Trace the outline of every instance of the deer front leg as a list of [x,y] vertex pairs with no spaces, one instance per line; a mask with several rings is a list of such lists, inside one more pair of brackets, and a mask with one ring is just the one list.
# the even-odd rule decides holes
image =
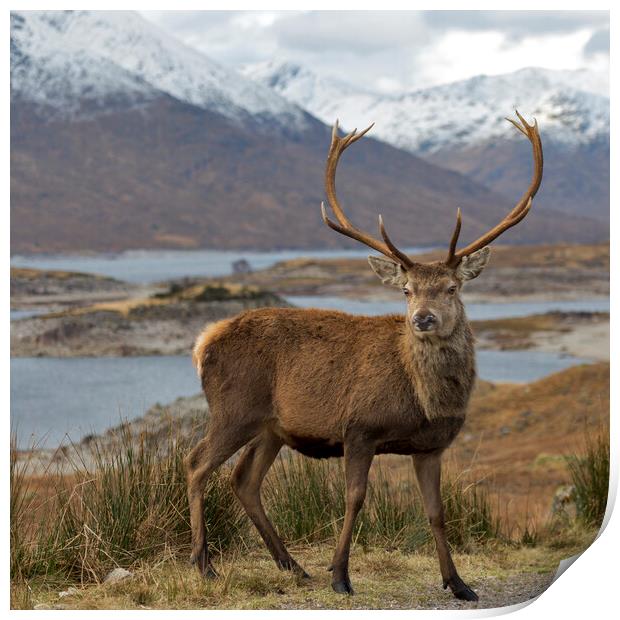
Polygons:
[[346,488],[346,505],[344,523],[330,568],[333,572],[332,577],[332,587],[336,593],[353,594],[354,592],[350,581],[348,567],[351,540],[354,526],[357,516],[363,505],[366,494],[368,474],[374,455],[374,447],[362,442],[345,442],[344,449]]
[[445,533],[444,514],[440,489],[441,463],[441,453],[413,455],[414,466],[425,508],[436,543],[444,589],[449,586],[455,597],[466,601],[477,601],[479,596],[461,580],[454,565],[449,549]]

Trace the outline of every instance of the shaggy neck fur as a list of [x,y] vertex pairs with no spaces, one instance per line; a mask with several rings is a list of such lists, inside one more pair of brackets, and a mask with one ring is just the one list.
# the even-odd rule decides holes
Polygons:
[[414,386],[416,396],[424,413],[429,420],[441,417],[464,417],[475,377],[475,362],[473,340],[473,334],[463,313],[450,337],[444,338],[438,337],[420,338],[415,335],[408,321],[401,342],[401,357]]

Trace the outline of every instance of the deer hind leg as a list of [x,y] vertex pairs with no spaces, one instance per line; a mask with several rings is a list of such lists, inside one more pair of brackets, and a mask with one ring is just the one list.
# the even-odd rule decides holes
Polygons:
[[334,555],[332,564],[330,568],[333,572],[332,577],[332,587],[336,592],[346,594],[353,594],[354,592],[350,581],[348,568],[351,540],[355,523],[357,516],[363,505],[367,491],[368,474],[374,455],[374,446],[358,442],[345,442],[344,449],[346,488],[346,501],[345,516],[343,526]]
[[413,460],[416,473],[425,508],[436,543],[444,589],[449,586],[455,597],[463,600],[472,601],[478,601],[478,595],[462,581],[458,574],[452,559],[445,534],[444,514],[440,488],[441,464],[441,453],[426,455],[414,455]]
[[233,471],[231,479],[232,485],[235,492],[246,512],[256,527],[279,568],[293,571],[303,577],[308,577],[307,573],[299,566],[291,556],[266,515],[261,500],[260,491],[263,480],[276,457],[283,444],[282,440],[270,431],[266,430],[247,445]]
[[188,495],[192,536],[192,551],[190,559],[191,563],[196,565],[201,574],[206,577],[212,577],[216,575],[209,558],[208,543],[206,539],[206,527],[204,515],[204,494],[207,483],[212,473],[257,433],[251,429],[235,429],[234,432],[223,424],[218,422],[218,418],[212,416],[207,435],[190,452],[185,460],[188,485]]

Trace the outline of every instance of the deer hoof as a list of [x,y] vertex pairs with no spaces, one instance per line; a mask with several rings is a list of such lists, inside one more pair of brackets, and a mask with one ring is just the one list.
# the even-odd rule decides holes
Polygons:
[[218,576],[209,559],[206,542],[198,553],[192,553],[190,559],[190,563],[196,566],[201,575],[205,578],[214,578]]
[[458,599],[473,602],[479,601],[478,595],[457,576],[456,577],[444,582],[444,589],[449,586],[454,596]]
[[202,576],[206,579],[214,579],[218,577],[218,573],[217,572],[210,563],[201,571]]
[[288,570],[292,572],[299,577],[303,579],[310,579],[310,575],[294,560],[291,558],[286,559],[278,561],[278,565],[281,570]]
[[353,595],[354,593],[351,583],[348,577],[341,580],[332,582],[332,587],[335,592],[340,594],[344,594]]
[[464,585],[464,588],[453,592],[454,596],[459,599],[472,602],[475,602],[479,600],[479,598],[475,591],[468,587],[469,586]]

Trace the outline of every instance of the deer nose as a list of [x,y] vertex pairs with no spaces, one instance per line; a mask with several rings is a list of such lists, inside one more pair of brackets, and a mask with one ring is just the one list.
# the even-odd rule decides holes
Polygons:
[[413,316],[413,320],[416,328],[422,331],[428,330],[431,327],[436,323],[437,319],[435,315],[429,311],[425,310],[421,311],[417,311]]

